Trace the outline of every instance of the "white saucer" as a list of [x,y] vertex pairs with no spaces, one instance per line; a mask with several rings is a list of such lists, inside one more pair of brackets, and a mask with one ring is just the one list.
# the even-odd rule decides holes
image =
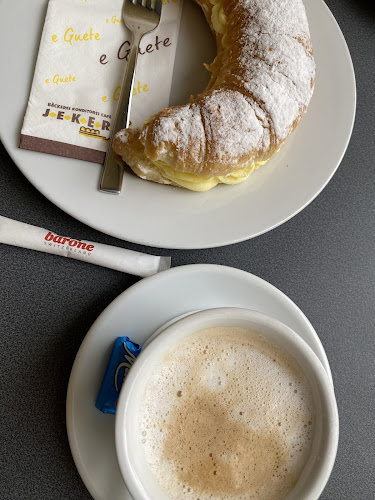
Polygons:
[[95,408],[95,401],[114,341],[118,336],[127,335],[141,346],[158,329],[174,318],[196,310],[225,306],[237,306],[256,310],[274,317],[289,326],[305,340],[319,357],[331,381],[332,377],[325,351],[313,327],[297,306],[280,291],[260,278],[240,270],[216,265],[191,265],[174,268],[142,280],[125,291],[107,307],[91,327],[78,352],[72,370],[68,387],[66,413],[68,438],[75,463],[85,485],[95,500],[132,500],[121,477],[116,455],[114,433],[114,416],[102,413]]

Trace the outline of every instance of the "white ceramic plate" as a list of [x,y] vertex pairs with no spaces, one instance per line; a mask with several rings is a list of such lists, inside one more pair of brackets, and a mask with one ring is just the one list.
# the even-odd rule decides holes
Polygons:
[[128,289],[109,305],[95,322],[82,343],[72,369],[67,396],[67,430],[72,454],[79,472],[88,490],[95,500],[131,500],[120,473],[115,450],[114,416],[99,412],[94,405],[101,382],[115,340],[118,336],[127,335],[141,346],[158,329],[175,318],[195,310],[227,306],[243,307],[259,311],[274,317],[289,326],[305,340],[319,357],[331,380],[331,373],[325,352],[317,335],[312,326],[297,306],[279,290],[263,280],[246,272],[227,267],[211,265],[191,265],[174,268],[142,280]]
[[[123,191],[119,197],[98,192],[101,166],[80,161],[17,149],[22,121],[29,93],[47,0],[21,0],[17,2],[2,2],[0,41],[2,47],[7,47],[7,69],[2,75],[0,82],[2,114],[0,130],[3,143],[16,164],[37,189],[64,211],[88,225],[113,236],[136,243],[165,248],[203,248],[219,246],[242,241],[263,233],[281,224],[296,214],[315,198],[328,182],[338,166],[348,145],[354,121],[356,101],[355,80],[351,59],[345,40],[334,18],[322,0],[304,0],[307,10],[317,67],[316,88],[307,114],[287,142],[265,167],[259,169],[245,183],[235,186],[219,186],[207,193],[196,193],[143,181],[130,174],[125,175]],[[185,0],[180,36],[177,50],[172,97],[172,103],[187,102],[189,95],[203,89],[207,80],[201,63],[213,59],[214,50],[208,27],[198,7],[189,0]],[[13,37],[15,28],[21,37]]]

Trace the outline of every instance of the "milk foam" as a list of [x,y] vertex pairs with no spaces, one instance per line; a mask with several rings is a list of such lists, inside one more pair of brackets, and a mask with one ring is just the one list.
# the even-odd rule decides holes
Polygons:
[[140,413],[140,436],[146,460],[159,485],[171,499],[223,499],[280,499],[293,488],[308,458],[313,429],[313,408],[310,388],[297,362],[284,351],[260,334],[236,327],[217,327],[200,331],[188,337],[169,350],[159,363],[145,387]]

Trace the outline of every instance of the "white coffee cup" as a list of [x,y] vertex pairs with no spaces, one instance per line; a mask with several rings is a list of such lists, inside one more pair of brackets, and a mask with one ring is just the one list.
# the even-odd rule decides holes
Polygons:
[[296,485],[285,498],[289,500],[317,500],[326,485],[334,464],[338,445],[339,425],[337,408],[333,386],[323,366],[317,356],[301,337],[287,326],[276,320],[259,312],[238,308],[215,308],[194,313],[168,325],[152,338],[136,360],[123,384],[116,412],[116,448],[120,469],[128,489],[135,500],[167,500],[167,496],[160,488],[147,464],[142,446],[137,416],[139,412],[143,391],[147,381],[153,374],[153,369],[165,353],[173,346],[189,335],[207,328],[222,326],[239,327],[259,332],[287,352],[296,360],[309,382],[315,411],[314,432],[310,455]]

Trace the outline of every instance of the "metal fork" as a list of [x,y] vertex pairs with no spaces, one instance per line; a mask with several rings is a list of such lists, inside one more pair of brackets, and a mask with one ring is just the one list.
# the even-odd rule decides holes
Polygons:
[[129,121],[134,75],[134,71],[137,59],[139,45],[141,40],[144,35],[152,31],[158,26],[160,19],[162,4],[162,0],[124,0],[123,9],[123,17],[125,25],[132,31],[132,43],[130,51],[123,85],[119,101],[115,120],[111,127],[110,138],[108,144],[108,149],[106,154],[100,186],[100,190],[107,193],[115,194],[119,194],[121,190],[123,175],[123,165],[119,165],[113,157],[112,146],[113,137],[119,130],[129,127]]

